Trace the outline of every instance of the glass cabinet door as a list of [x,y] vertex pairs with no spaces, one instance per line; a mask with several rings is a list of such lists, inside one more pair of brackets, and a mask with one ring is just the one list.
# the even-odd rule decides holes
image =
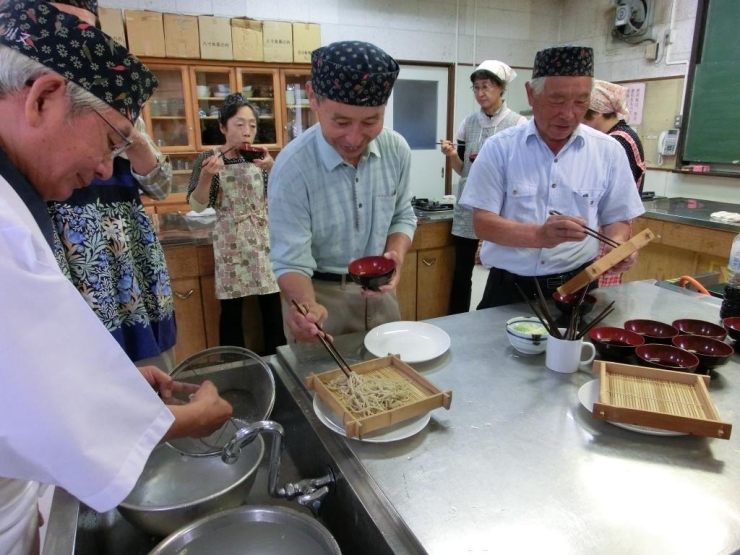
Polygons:
[[281,75],[281,93],[284,102],[283,127],[283,144],[286,144],[298,136],[317,121],[313,112],[310,108],[306,92],[306,82],[310,80],[310,72],[298,70],[282,70]]
[[150,67],[160,83],[154,94],[145,105],[143,114],[151,137],[161,150],[166,153],[193,150],[195,144],[193,128],[189,114],[190,108],[185,84],[187,79],[186,69],[182,66],[159,66],[151,63]]
[[244,95],[255,107],[258,112],[257,116],[259,120],[258,131],[255,144],[276,147],[278,143],[277,129],[281,128],[278,121],[280,114],[276,113],[275,92],[279,87],[278,70],[264,70],[237,68],[237,88],[241,90]]
[[234,73],[230,68],[197,66],[191,68],[191,79],[193,91],[197,100],[197,112],[195,116],[198,123],[196,127],[196,145],[198,150],[213,148],[224,144],[225,138],[219,129],[218,118],[219,110],[225,98],[231,93],[236,91]]

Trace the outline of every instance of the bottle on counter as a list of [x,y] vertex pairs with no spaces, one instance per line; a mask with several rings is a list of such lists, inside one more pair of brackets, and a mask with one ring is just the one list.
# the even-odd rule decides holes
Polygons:
[[738,234],[733,241],[728,266],[728,280],[725,286],[723,300],[720,310],[720,318],[736,316],[740,316],[740,234]]

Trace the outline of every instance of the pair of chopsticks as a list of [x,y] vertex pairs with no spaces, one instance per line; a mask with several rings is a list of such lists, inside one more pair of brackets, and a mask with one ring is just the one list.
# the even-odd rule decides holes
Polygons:
[[224,151],[223,150],[219,156],[219,158],[223,158],[225,154],[238,147],[234,146],[233,146],[228,149]]
[[[318,338],[329,353],[338,365],[347,378],[349,378],[352,371],[352,369],[340,353],[326,337],[326,335],[320,325],[317,323],[315,324],[319,331]],[[309,312],[292,298],[292,303],[303,316],[306,316]]]
[[540,321],[545,328],[548,334],[559,339],[564,339],[551,315],[547,306],[540,286],[536,278],[534,278],[538,295],[536,305],[527,297],[519,285],[515,283],[516,288],[533,313]]
[[599,323],[607,316],[613,312],[614,308],[615,300],[610,303],[604,308],[600,314],[596,317],[580,332],[575,336],[575,340],[578,340],[584,337],[595,325]]
[[[586,234],[592,237],[613,248],[616,248],[620,246],[620,244],[612,239],[604,235],[593,229],[583,225],[583,229],[585,230]],[[550,210],[549,213],[551,215],[555,215],[562,216],[563,214],[555,210]]]
[[[457,143],[452,142],[451,144],[456,147],[459,146]],[[444,144],[443,143],[441,140],[440,142],[436,142],[435,144],[440,145]]]

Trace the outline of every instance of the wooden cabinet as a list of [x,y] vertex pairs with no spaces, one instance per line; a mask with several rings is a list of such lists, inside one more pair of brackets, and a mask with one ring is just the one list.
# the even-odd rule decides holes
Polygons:
[[[180,362],[189,356],[204,349],[219,346],[219,326],[220,304],[215,292],[215,264],[212,245],[208,245],[170,246],[164,245],[164,250],[169,272],[175,305],[175,315],[177,326],[177,341],[175,347],[176,362]],[[261,320],[257,297],[248,297],[244,303],[245,346],[255,352],[261,352],[263,348],[263,341],[261,333]]]
[[142,58],[160,81],[160,86],[143,110],[143,116],[149,133],[164,153],[170,154],[195,153],[223,144],[223,137],[218,126],[217,115],[225,97],[231,92],[241,92],[257,107],[260,124],[256,142],[272,150],[278,150],[316,121],[305,96],[305,85],[310,77],[310,66],[306,64],[274,64],[230,61],[226,62],[210,61],[205,65],[202,60],[173,60],[157,58]]
[[726,280],[726,268],[731,249],[732,242],[737,233],[687,224],[642,217],[635,220],[632,233],[638,233],[648,227],[657,237],[639,252],[636,263],[623,277],[623,282],[651,279],[665,280],[679,277],[683,275],[696,275],[712,272],[720,272],[722,281]]
[[397,292],[402,319],[407,320],[422,320],[447,315],[449,311],[449,301],[454,270],[455,253],[451,233],[451,222],[431,222],[418,224],[412,245],[404,261],[401,280]]

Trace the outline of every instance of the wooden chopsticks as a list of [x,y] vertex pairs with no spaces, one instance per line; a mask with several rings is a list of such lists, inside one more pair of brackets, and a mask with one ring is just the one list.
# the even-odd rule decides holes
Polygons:
[[[460,146],[457,143],[451,142],[452,146],[456,146],[454,147]],[[441,145],[444,144],[440,141],[441,142],[436,142],[437,145]]]
[[[353,371],[349,365],[338,350],[333,346],[333,342],[329,341],[326,337],[326,335],[320,325],[317,323],[315,324],[319,331],[318,338],[329,353],[338,365],[348,379]],[[293,299],[292,298],[292,303],[301,314],[305,316],[308,314],[307,310]]]
[[[612,239],[604,235],[593,229],[583,225],[583,229],[585,230],[586,234],[613,248],[616,248],[620,246],[620,244]],[[549,213],[551,215],[555,215],[562,216],[563,214],[555,210],[550,210]]]
[[235,146],[233,146],[228,149],[224,151],[221,152],[221,154],[219,154],[219,158],[223,158],[226,153],[229,152],[235,148],[237,147]]

